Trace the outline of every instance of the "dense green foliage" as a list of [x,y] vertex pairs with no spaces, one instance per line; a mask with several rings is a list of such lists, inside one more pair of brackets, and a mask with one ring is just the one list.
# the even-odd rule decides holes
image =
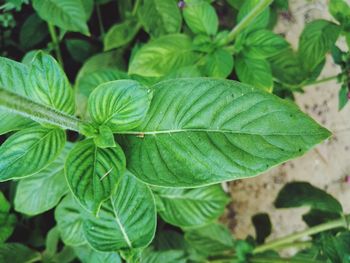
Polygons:
[[[350,234],[345,230],[349,220],[338,201],[328,194],[306,183],[293,183],[283,188],[275,202],[277,208],[309,206],[310,210],[303,218],[311,228],[303,234],[264,244],[271,231],[271,223],[267,214],[259,214],[253,218],[257,234],[255,239],[236,240],[218,220],[229,200],[219,183],[255,176],[290,159],[298,157],[332,134],[300,110],[290,99],[305,86],[322,81],[317,80],[329,52],[342,71],[336,77],[340,83],[339,108],[344,107],[348,99],[350,59],[349,51],[338,48],[337,41],[343,35],[350,47],[350,7],[344,0],[330,0],[329,10],[336,21],[318,20],[308,23],[301,34],[298,49],[294,50],[286,40],[272,31],[279,13],[288,10],[288,0],[217,0],[121,0],[6,0],[0,7],[4,12],[0,16],[1,35],[0,80],[0,134],[4,140],[0,149],[0,262],[151,262],[281,262],[277,250],[305,236],[317,234],[290,262],[350,262]],[[118,11],[118,18],[110,25],[109,10]],[[24,22],[17,18],[18,13],[27,17]]]

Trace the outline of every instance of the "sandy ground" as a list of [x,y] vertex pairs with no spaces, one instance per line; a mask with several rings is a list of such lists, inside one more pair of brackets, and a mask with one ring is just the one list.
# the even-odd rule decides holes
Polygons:
[[[266,173],[254,178],[230,182],[228,186],[232,201],[223,220],[230,228],[237,238],[244,238],[248,235],[254,235],[254,230],[250,220],[253,215],[260,212],[266,212],[270,214],[273,226],[273,233],[269,239],[273,239],[305,228],[306,226],[301,219],[301,214],[308,209],[277,210],[273,207],[273,202],[278,192],[285,183],[293,181],[307,181],[319,187],[328,191],[341,201],[345,211],[350,212],[350,190],[350,184],[345,181],[346,177],[350,172],[350,124],[349,120],[350,112],[350,103],[339,113],[338,108],[338,92],[340,85],[333,81],[317,85],[307,87],[304,94],[297,94],[297,103],[304,111],[333,132],[333,137],[301,157],[277,167]],[[282,17],[275,30],[278,33],[283,33],[293,46],[297,46],[298,38],[305,23],[319,18],[332,19],[328,13],[326,0],[309,1],[303,0],[290,1],[291,18]],[[340,71],[329,58],[320,78],[336,75]]]

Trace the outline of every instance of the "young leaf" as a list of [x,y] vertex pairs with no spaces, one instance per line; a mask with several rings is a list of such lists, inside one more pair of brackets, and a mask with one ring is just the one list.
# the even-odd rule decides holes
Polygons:
[[199,252],[204,255],[216,255],[228,250],[232,250],[234,247],[234,243],[233,236],[225,226],[218,224],[213,224],[198,228],[185,232],[185,238],[191,247],[192,247]]
[[10,204],[6,199],[2,192],[0,192],[0,244],[6,241],[11,235],[15,227],[16,223],[16,217],[14,214],[10,213]]
[[28,89],[28,96],[38,102],[49,106],[60,111],[70,114],[73,114],[75,109],[73,91],[65,74],[55,59],[51,56],[40,51],[35,55],[31,65],[29,74],[30,84],[30,89]]
[[207,56],[205,62],[204,69],[207,76],[211,77],[224,78],[228,77],[231,73],[233,69],[234,63],[233,56],[227,51],[223,49],[217,49],[217,50]]
[[148,186],[137,180],[128,170],[123,177],[115,193],[111,196],[110,200],[102,205],[98,219],[92,215],[84,217],[84,230],[85,236],[89,244],[95,249],[99,251],[113,251],[125,249],[132,249],[145,247],[150,243],[154,236],[156,225],[156,210],[152,193]]
[[36,215],[49,210],[54,207],[68,190],[68,189],[64,175],[64,162],[71,145],[67,144],[60,156],[47,167],[30,177],[20,180],[17,186],[14,202],[16,212],[17,211],[29,215]]
[[118,253],[114,252],[101,252],[93,250],[92,248],[87,245],[83,245],[85,246],[74,246],[74,250],[78,258],[80,259],[82,263],[122,263],[122,261]]
[[258,59],[263,59],[274,56],[282,52],[289,47],[289,43],[282,37],[276,34],[271,31],[262,29],[263,30],[258,30],[248,34],[244,43],[244,48],[243,52],[245,56]]
[[48,34],[47,24],[42,20],[40,19],[38,15],[34,13],[27,18],[23,24],[20,31],[19,40],[21,47],[25,49],[26,50],[28,50],[32,48],[36,45],[43,41]]
[[151,102],[152,92],[147,88],[136,81],[130,80],[117,80],[102,84],[91,93],[88,103],[89,114],[93,122],[99,125],[104,125],[110,128],[114,132],[131,130],[141,124],[145,117]]
[[[136,130],[130,134],[125,134],[120,138],[123,143],[128,162],[128,167],[137,177],[146,182],[155,185],[169,187],[192,187],[210,184],[257,175],[271,167],[287,160],[301,155],[318,143],[330,136],[330,132],[323,128],[302,112],[294,105],[264,91],[234,81],[203,78],[177,79],[160,82],[152,87],[154,96],[144,123]],[[143,133],[142,137],[134,136]]]
[[239,80],[243,82],[264,90],[271,91],[273,86],[273,80],[270,66],[267,60],[250,58],[245,56],[239,56],[236,60],[236,67],[235,67]]
[[81,39],[66,39],[65,42],[66,46],[71,57],[76,61],[82,63],[84,62],[97,51],[97,47],[90,43],[89,41]]
[[21,178],[32,175],[38,172],[49,165],[49,164],[55,160],[62,150],[66,141],[65,131],[58,129],[52,129],[40,127],[33,127],[18,132],[7,139],[4,144],[1,145],[0,150],[0,181],[4,181],[8,180]]
[[347,2],[343,0],[330,0],[330,2],[328,6],[329,10],[329,11],[336,20],[340,22],[342,26],[344,26],[345,31],[348,31],[350,28],[350,7],[349,2]]
[[69,154],[66,161],[65,168],[66,179],[72,192],[82,206],[88,210],[96,214],[98,212],[102,202],[110,197],[115,190],[125,170],[125,157],[123,151],[118,144],[114,147],[101,149],[95,145],[92,139],[88,139],[77,143]]
[[[342,85],[338,93],[338,110],[342,110],[348,102],[349,98],[348,97],[349,90],[347,86],[346,85]],[[1,127],[0,129],[1,131]]]
[[130,42],[135,36],[138,32],[139,30],[139,26],[138,22],[133,19],[129,19],[119,24],[117,24],[111,27],[108,31],[104,38],[104,49],[105,51],[123,46]]
[[136,52],[129,66],[129,74],[134,74],[151,77],[160,77],[168,74],[174,70],[181,67],[193,65],[197,57],[192,50],[192,44],[190,39],[188,36],[181,34],[175,34],[171,35],[167,35],[151,41],[146,44]]
[[[262,29],[266,28],[269,23],[270,9],[271,8],[266,8],[263,12],[254,19],[245,30],[246,32],[250,32],[255,30]],[[247,14],[249,14],[255,7],[258,4],[260,0],[245,0],[241,7],[240,8],[237,17],[237,23],[241,22]]]
[[307,206],[319,210],[328,212],[342,213],[342,207],[340,203],[332,196],[321,189],[317,188],[306,182],[294,182],[285,185],[281,190],[278,195],[275,201],[275,206],[278,208],[285,208]]
[[328,258],[328,262],[337,263],[348,263],[350,258],[350,232],[345,232],[338,234],[340,235],[335,236],[329,235],[331,234],[326,234],[322,235],[321,240],[321,244],[323,252],[326,256]]
[[335,43],[340,33],[341,28],[337,25],[331,22],[324,20],[316,20],[306,25],[300,37],[298,53],[303,66],[306,71],[309,72],[313,71],[317,65],[319,65],[324,59],[327,52],[329,52]]
[[33,250],[21,244],[17,243],[8,243],[4,244],[0,244],[0,262],[22,263],[26,263],[37,262],[41,260],[41,256],[40,253]]
[[187,227],[198,227],[210,223],[218,218],[224,211],[225,206],[228,202],[228,198],[222,189],[220,185],[207,186],[209,187],[191,189],[171,188],[155,188],[155,195],[159,198],[162,205],[162,209],[158,209],[158,212],[163,219],[165,221],[173,225],[186,228]]
[[207,1],[203,0],[187,0],[184,8],[183,15],[186,23],[189,27],[193,33],[198,34],[202,33],[210,35],[216,35],[218,28],[218,17],[215,10]]
[[267,213],[260,213],[258,214],[257,214],[252,217],[252,221],[255,229],[256,237],[256,241],[259,245],[260,244],[264,243],[266,238],[271,234],[272,227],[270,219]]
[[163,35],[175,33],[179,33],[181,26],[181,15],[179,9],[176,4],[176,1],[172,0],[143,0],[138,13],[139,22],[142,24],[146,32],[148,32],[151,36],[156,37]]
[[33,7],[41,18],[46,21],[63,29],[69,31],[80,32],[86,35],[89,35],[89,31],[88,27],[86,23],[89,17],[88,11],[85,7],[84,2],[87,0],[81,1],[83,0],[70,1],[72,0],[33,0]]
[[80,211],[81,207],[73,197],[73,196],[69,194],[62,200],[55,210],[55,221],[56,219],[58,229],[60,233],[61,238],[64,243],[69,246],[78,246],[86,243],[83,231],[83,224],[82,217]]

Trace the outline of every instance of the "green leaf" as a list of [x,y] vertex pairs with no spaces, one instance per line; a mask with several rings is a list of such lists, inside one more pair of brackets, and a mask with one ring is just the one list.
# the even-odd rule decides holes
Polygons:
[[269,63],[265,60],[261,59],[256,59],[243,56],[239,56],[236,60],[236,67],[235,67],[239,80],[243,82],[267,91],[271,91],[273,86],[273,80],[271,70]]
[[59,27],[64,30],[78,32],[80,32],[86,35],[89,35],[89,31],[88,27],[86,23],[89,17],[84,1],[80,0],[73,1],[69,0],[33,0],[33,7],[39,16],[44,20],[54,25]]
[[153,195],[148,186],[137,180],[130,172],[126,172],[116,191],[112,196],[109,201],[104,203],[101,208],[98,219],[92,215],[84,218],[84,228],[85,236],[89,244],[95,249],[101,251],[114,251],[124,249],[131,249],[145,247],[150,243],[154,236],[156,225],[156,212]]
[[16,225],[16,217],[14,214],[10,213],[10,204],[6,199],[2,192],[0,192],[0,244],[4,242],[11,236]]
[[67,78],[64,72],[55,59],[51,56],[40,51],[35,55],[31,64],[29,76],[30,80],[30,89],[28,89],[28,96],[38,102],[49,106],[60,111],[65,112],[69,114],[73,114],[75,109],[73,91]]
[[271,222],[269,217],[268,214],[264,213],[260,213],[258,214],[257,214],[252,217],[252,221],[255,229],[256,236],[256,240],[258,244],[260,244],[264,243],[266,238],[271,234],[272,228]]
[[339,91],[338,96],[338,110],[342,110],[348,102],[349,98],[348,97],[349,90],[347,86],[346,85],[342,85]]
[[16,114],[0,108],[0,119],[1,123],[0,130],[0,135],[13,131],[20,130],[29,127],[33,122],[32,120],[25,118]]
[[321,211],[330,212],[341,213],[343,210],[341,205],[334,197],[322,190],[313,186],[309,183],[305,182],[293,182],[285,185],[280,191],[275,201],[275,206],[278,208],[285,208],[307,206]]
[[115,252],[102,252],[96,251],[91,248],[87,245],[83,246],[74,246],[74,250],[77,256],[81,261],[83,263],[120,263],[122,262],[120,256]]
[[14,200],[15,210],[21,213],[29,215],[37,215],[49,210],[57,205],[57,204],[62,197],[68,190],[68,189],[64,175],[64,162],[68,152],[71,148],[71,144],[66,144],[65,148],[57,159],[52,162],[49,166],[30,177],[20,180],[17,186],[15,198]]
[[92,44],[89,41],[80,39],[66,39],[65,42],[66,46],[71,57],[76,61],[82,63],[97,51],[97,47]]
[[187,0],[183,13],[184,18],[187,24],[193,33],[198,34],[202,33],[210,35],[214,35],[217,33],[219,21],[218,23],[218,17],[214,8],[207,1],[203,0]]
[[77,143],[69,154],[66,161],[65,168],[66,179],[72,192],[82,206],[93,213],[97,213],[103,201],[109,198],[115,190],[125,170],[125,157],[123,151],[118,144],[114,147],[101,149],[94,144],[93,140],[89,139]]
[[129,19],[121,23],[117,24],[116,24],[109,29],[104,38],[104,49],[105,51],[120,47],[121,47],[127,44],[135,37],[139,30],[139,26],[138,22],[133,19]]
[[77,202],[73,197],[73,196],[69,194],[62,200],[55,210],[55,218],[60,235],[65,245],[72,246],[78,246],[86,243],[83,231],[83,224],[82,217],[79,210],[81,209],[80,205]]
[[98,136],[94,138],[94,141],[97,146],[101,148],[115,147],[116,145],[116,144],[112,130],[107,126],[105,125],[100,125],[98,131],[99,129],[99,133]]
[[330,132],[323,128],[302,112],[294,105],[262,90],[233,81],[204,78],[192,78],[163,81],[153,86],[153,99],[144,123],[136,130],[122,136],[119,140],[123,143],[128,162],[128,168],[141,180],[154,185],[169,187],[193,187],[253,176],[289,159],[300,156],[316,144],[330,136]]
[[234,246],[234,242],[232,234],[229,231],[225,226],[218,224],[213,224],[198,228],[185,232],[185,238],[191,247],[193,248],[201,254],[206,255],[215,255],[220,254],[228,250],[233,250]]
[[[250,22],[249,26],[245,29],[245,32],[249,32],[260,29],[263,29],[267,27],[269,23],[270,9],[271,8],[266,8],[263,12]],[[251,12],[260,1],[261,0],[245,0],[241,7],[240,8],[237,17],[237,23],[241,22],[245,17],[245,16]]]
[[137,51],[132,60],[129,67],[129,74],[134,74],[151,77],[160,77],[168,74],[174,70],[181,67],[193,65],[196,59],[196,55],[193,53],[191,40],[188,36],[181,34],[176,34],[172,35],[167,35],[151,41],[146,44],[140,49]]
[[207,186],[209,187],[191,189],[171,188],[155,188],[155,195],[159,198],[162,205],[162,209],[158,209],[158,212],[165,222],[181,227],[198,227],[210,223],[223,214],[226,205],[229,199],[222,189],[220,185]]
[[244,43],[244,48],[243,52],[245,56],[259,59],[263,59],[274,56],[282,52],[289,47],[289,43],[282,37],[276,34],[271,31],[262,29],[263,30],[258,30],[248,34]]
[[154,37],[158,37],[162,35],[170,34],[179,32],[181,27],[181,15],[179,9],[176,4],[176,0],[144,0],[141,5],[139,9],[138,15],[139,21],[147,32]]
[[211,77],[224,78],[228,77],[231,73],[233,69],[234,63],[233,56],[227,51],[223,49],[217,49],[217,50],[207,56],[205,61],[204,70],[207,76]]
[[90,116],[93,122],[99,125],[104,125],[110,128],[114,132],[130,130],[140,125],[144,119],[151,103],[152,94],[151,90],[135,81],[131,80],[117,80],[102,84],[92,92],[89,98],[88,105]]
[[154,250],[150,247],[149,247],[142,251],[141,262],[142,263],[155,263],[159,262],[166,263],[184,263],[188,262],[186,258],[185,251],[180,250],[176,250],[156,251]]
[[42,20],[40,19],[38,15],[34,13],[27,18],[23,24],[21,28],[19,38],[20,46],[26,50],[28,50],[32,48],[44,40],[48,34],[47,24]]
[[336,20],[340,22],[343,27],[344,27],[345,31],[348,31],[350,28],[350,9],[349,2],[347,2],[343,0],[330,0],[330,2],[328,6],[329,10],[329,11]]
[[340,235],[334,236],[333,236],[329,234],[324,234],[321,239],[321,244],[323,252],[328,258],[327,262],[338,263],[349,263],[350,261],[350,232],[345,232],[338,234]]
[[306,25],[300,37],[299,44],[298,53],[304,69],[309,72],[313,71],[317,65],[321,63],[325,58],[326,53],[329,52],[334,45],[340,33],[341,28],[337,25],[329,21],[323,20],[315,20]]
[[33,127],[17,132],[6,140],[4,144],[1,145],[0,150],[0,181],[4,181],[12,179],[17,179],[33,175],[46,167],[55,160],[62,150],[66,141],[66,137],[64,131],[59,129],[51,129],[40,127]]
[[41,256],[39,252],[34,251],[23,245],[18,243],[8,243],[4,244],[0,244],[0,262],[22,263],[31,263],[38,262],[41,258]]

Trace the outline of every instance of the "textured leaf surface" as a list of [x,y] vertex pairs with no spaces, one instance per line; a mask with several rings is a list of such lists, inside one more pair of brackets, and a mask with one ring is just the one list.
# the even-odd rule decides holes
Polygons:
[[54,207],[68,190],[68,187],[64,175],[64,161],[71,146],[68,143],[60,156],[47,167],[29,178],[25,178],[19,181],[16,189],[16,193],[14,202],[16,211],[29,215],[36,215],[44,212]]
[[23,129],[30,126],[33,122],[32,120],[25,118],[16,114],[0,108],[0,123],[1,121],[0,130],[0,135],[13,131]]
[[326,192],[320,189],[313,186],[309,183],[305,182],[293,182],[284,186],[279,193],[277,199],[276,197],[275,206],[278,208],[286,208],[295,207],[308,206],[315,209],[327,212],[335,212],[342,213],[342,207],[338,200]]
[[120,263],[122,262],[120,256],[115,252],[101,252],[93,250],[92,248],[87,245],[83,246],[74,247],[74,250],[77,256],[81,261],[83,263]]
[[192,32],[198,34],[202,33],[210,35],[216,35],[218,28],[218,17],[214,8],[207,1],[203,0],[192,0],[190,1],[186,1],[186,5],[183,12],[183,15],[187,25],[188,25]]
[[189,189],[173,188],[156,188],[155,193],[160,200],[162,208],[157,211],[163,219],[170,224],[182,227],[196,227],[210,223],[219,217],[223,212],[228,200],[227,196],[219,185],[215,185],[202,188]]
[[[302,112],[293,104],[261,90],[234,81],[199,78],[191,79],[178,79],[161,82],[153,86],[153,97],[150,109],[143,124],[135,131],[122,136],[129,168],[137,177],[146,182],[155,185],[171,187],[192,187],[252,176],[256,175],[284,161],[301,155],[316,144],[329,137],[330,133]],[[143,133],[142,137],[136,135]]]
[[142,251],[141,262],[142,263],[154,263],[158,262],[167,263],[186,263],[187,261],[185,251],[181,250],[164,250],[156,251],[154,250],[150,247],[149,247]]
[[116,191],[112,196],[109,202],[105,202],[102,206],[98,218],[91,216],[88,218],[84,218],[84,228],[85,236],[91,246],[97,250],[102,251],[114,251],[124,249],[138,248],[147,246],[153,238],[156,226],[156,211],[153,196],[148,186],[139,181],[130,173],[126,172]]
[[176,4],[176,1],[172,0],[144,0],[139,10],[138,15],[140,23],[142,24],[146,32],[150,34],[154,37],[158,37],[162,35],[174,33],[179,33],[181,26],[181,15],[179,9]]
[[188,36],[181,34],[174,34],[172,35],[167,35],[151,41],[146,44],[140,49],[136,53],[131,62],[129,68],[129,74],[134,74],[151,77],[160,77],[169,73],[181,67],[193,65],[196,58],[192,50],[192,44],[190,39]]
[[339,35],[340,31],[340,27],[332,22],[324,20],[316,20],[306,25],[300,37],[299,46],[299,55],[305,70],[310,71],[314,70],[317,65],[324,59],[327,52],[329,52],[332,47],[335,43]]
[[75,109],[73,91],[67,78],[64,72],[55,59],[51,56],[40,51],[36,53],[31,64],[29,75],[30,83],[30,89],[28,89],[28,93],[29,97],[38,102],[49,106],[60,111],[73,114]]
[[117,24],[111,27],[106,34],[104,38],[104,50],[108,50],[120,47],[125,45],[131,41],[135,36],[139,30],[139,26],[137,22],[133,19],[129,19],[119,24]]
[[32,175],[49,165],[53,161],[55,160],[63,148],[66,140],[66,137],[64,131],[59,129],[52,129],[37,127],[33,127],[17,132],[5,141],[6,142],[0,146],[0,181],[3,181],[20,178]]
[[1,244],[0,247],[0,262],[22,263],[28,263],[40,261],[41,257],[40,253],[36,252],[21,244],[17,243],[7,243],[5,244]]
[[65,30],[70,31],[80,32],[86,35],[90,34],[86,22],[89,17],[88,11],[82,0],[77,0],[73,1],[69,0],[33,0],[33,6],[36,11],[40,17],[44,20],[57,26]]
[[82,208],[74,198],[73,196],[69,194],[62,200],[55,210],[55,219],[57,223],[58,229],[63,242],[67,245],[72,246],[78,246],[86,243],[83,231],[83,223],[80,211]]
[[68,184],[72,192],[83,207],[94,213],[98,212],[102,202],[110,197],[115,190],[125,170],[125,157],[123,151],[118,144],[114,147],[101,149],[97,147],[91,139],[83,141],[77,143],[69,154],[65,166],[65,172]]
[[108,126],[113,132],[130,130],[140,125],[145,117],[150,105],[152,93],[149,89],[135,81],[131,80],[118,80],[102,84],[93,91],[89,98],[88,106],[91,119],[96,124]]

